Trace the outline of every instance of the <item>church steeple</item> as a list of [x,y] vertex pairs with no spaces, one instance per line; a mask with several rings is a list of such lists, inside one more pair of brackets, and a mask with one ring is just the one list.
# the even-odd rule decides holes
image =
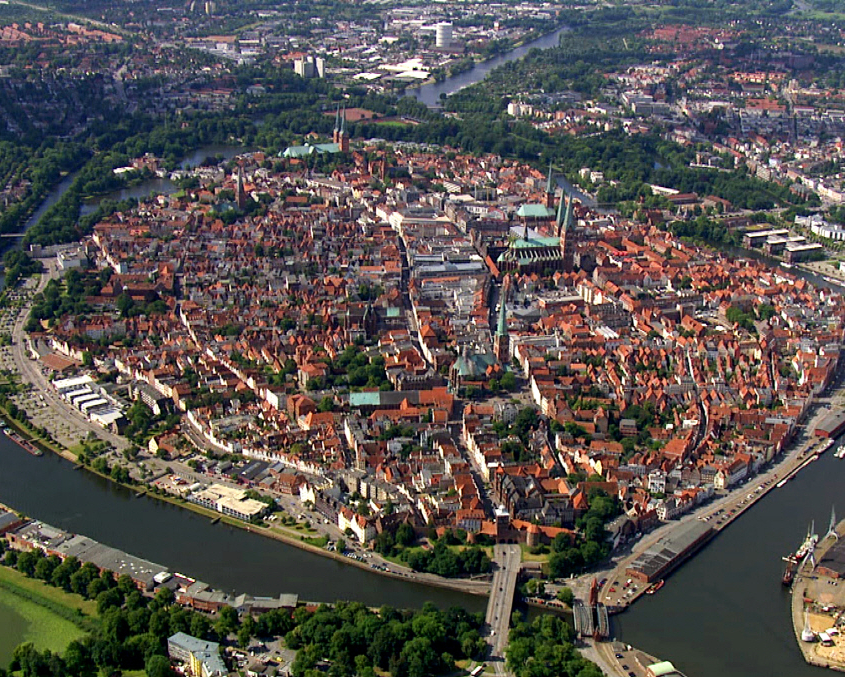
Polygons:
[[558,204],[556,218],[556,236],[560,237],[562,232],[563,232],[566,219],[564,207],[567,197],[565,190],[561,196],[560,202]]
[[243,168],[239,166],[237,171],[236,182],[236,203],[239,209],[244,209],[246,205],[246,196],[243,178]]
[[345,153],[349,152],[349,138],[346,131],[346,111],[344,106],[340,122],[340,128],[337,141],[341,152]]
[[509,341],[509,335],[507,330],[506,315],[507,310],[506,303],[507,295],[510,285],[510,277],[506,275],[503,282],[500,293],[500,307],[496,333],[494,337],[494,352],[498,360],[501,364],[505,364],[510,360]]
[[555,188],[553,180],[552,164],[550,160],[544,199],[544,204],[547,209],[553,209]]
[[334,125],[332,139],[333,143],[339,143],[339,137],[341,125],[340,112],[340,104],[338,104],[336,111],[335,123]]
[[561,212],[562,200],[558,210],[557,228],[562,258],[563,268],[563,272],[572,272],[574,268],[574,254],[576,235],[572,222],[573,203],[574,197],[570,195],[567,201],[567,205],[565,213],[561,219]]
[[497,326],[497,330],[496,335],[500,337],[507,336],[506,311],[506,300],[504,294],[504,287],[500,304],[500,308]]

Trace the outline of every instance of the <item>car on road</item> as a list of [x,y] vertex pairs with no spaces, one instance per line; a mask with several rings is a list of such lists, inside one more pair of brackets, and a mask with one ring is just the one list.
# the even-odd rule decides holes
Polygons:
[[615,656],[618,659],[622,659],[623,657],[624,656],[620,653],[616,653]]

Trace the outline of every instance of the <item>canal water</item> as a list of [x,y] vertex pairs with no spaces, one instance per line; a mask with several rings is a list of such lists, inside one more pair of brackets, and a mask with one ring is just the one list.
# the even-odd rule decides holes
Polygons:
[[532,49],[546,49],[559,46],[561,35],[571,29],[565,25],[555,31],[523,45],[515,49],[477,64],[472,68],[440,82],[406,89],[405,94],[418,100],[429,107],[441,104],[441,95],[449,95],[463,88],[477,83],[484,79],[493,69],[506,63],[522,58]]
[[[100,203],[106,200],[120,201],[132,198],[140,200],[155,194],[171,194],[177,192],[178,188],[174,183],[167,178],[156,177],[148,179],[139,183],[104,194],[96,196],[82,205],[80,212],[82,216],[95,212]],[[184,158],[180,164],[180,168],[185,169],[198,166],[208,158],[221,158],[226,161],[245,151],[243,147],[223,145],[209,145],[194,151]]]
[[661,659],[670,660],[689,677],[732,677],[765,676],[822,677],[822,669],[809,666],[803,660],[792,628],[789,593],[781,584],[784,563],[780,559],[800,546],[812,519],[820,536],[826,534],[832,505],[836,504],[838,514],[845,515],[845,502],[842,488],[845,477],[845,460],[834,458],[832,449],[780,489],[775,489],[759,501],[692,559],[670,576],[658,594],[644,597],[629,610],[613,619],[616,637]]
[[15,647],[25,638],[29,628],[29,623],[24,616],[11,606],[4,603],[0,597],[0,628],[2,628],[2,632],[0,632],[0,667],[6,667],[11,659]]
[[133,492],[83,470],[75,470],[72,464],[52,454],[34,457],[5,437],[0,435],[0,501],[16,510],[68,531],[86,535],[104,543],[206,582],[218,589],[261,595],[296,593],[306,601],[331,602],[341,599],[356,600],[372,606],[389,605],[405,608],[417,608],[430,601],[441,607],[462,606],[476,612],[486,608],[486,598],[390,578],[223,524],[212,525],[209,518],[149,497],[136,498]]

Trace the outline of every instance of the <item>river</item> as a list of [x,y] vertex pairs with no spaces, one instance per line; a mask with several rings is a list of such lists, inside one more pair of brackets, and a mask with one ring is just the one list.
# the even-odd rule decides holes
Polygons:
[[508,52],[479,63],[468,70],[446,79],[441,82],[424,85],[420,87],[406,89],[405,94],[414,98],[430,107],[438,106],[441,102],[441,95],[449,95],[463,88],[477,83],[484,79],[493,69],[506,63],[522,58],[532,49],[546,49],[558,46],[562,34],[570,29],[565,25],[552,32]]
[[845,460],[836,459],[829,451],[783,487],[767,494],[690,561],[670,576],[659,593],[641,598],[631,609],[614,618],[614,630],[618,638],[662,659],[671,661],[689,677],[747,677],[751,675],[788,675],[792,677],[820,677],[824,670],[806,665],[798,648],[791,621],[789,592],[780,584],[784,565],[781,558],[798,547],[803,540],[811,520],[815,520],[816,531],[822,535],[826,532],[831,508],[837,501],[840,514],[845,510],[841,483],[845,477]]
[[443,607],[458,605],[478,612],[486,608],[486,598],[390,578],[223,524],[212,525],[208,518],[171,504],[147,497],[137,499],[133,492],[83,470],[75,470],[72,464],[52,454],[33,457],[4,436],[0,436],[0,501],[19,511],[71,532],[84,534],[104,543],[204,581],[219,589],[262,595],[296,593],[307,601],[330,602],[340,599],[357,600],[372,606],[421,607],[426,600]]

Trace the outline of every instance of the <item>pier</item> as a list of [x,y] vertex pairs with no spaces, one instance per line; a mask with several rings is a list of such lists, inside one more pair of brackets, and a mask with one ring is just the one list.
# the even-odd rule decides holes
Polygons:
[[794,633],[805,661],[810,665],[845,672],[845,598],[845,526],[845,520],[834,527],[832,523],[826,535],[819,540],[818,544],[797,568],[792,590],[791,610]]

